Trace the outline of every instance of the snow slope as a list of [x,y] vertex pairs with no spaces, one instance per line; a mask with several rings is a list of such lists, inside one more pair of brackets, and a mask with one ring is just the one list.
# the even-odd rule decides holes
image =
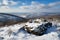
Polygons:
[[22,24],[20,24],[12,25],[8,27],[6,26],[2,28],[0,28],[0,40],[60,40],[59,37],[60,39],[60,27],[58,27],[55,25],[52,26],[54,27],[49,28],[46,33],[47,34],[41,35],[43,36],[38,36],[31,34],[30,34],[25,31],[23,31],[25,30],[20,28],[22,27],[26,24],[24,23]]

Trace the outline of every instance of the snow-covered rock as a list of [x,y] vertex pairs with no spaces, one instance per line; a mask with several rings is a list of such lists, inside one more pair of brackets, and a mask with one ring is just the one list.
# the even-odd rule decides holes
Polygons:
[[[7,26],[0,28],[0,40],[60,40],[60,35],[59,37],[60,33],[58,32],[60,32],[59,28],[60,30],[60,28],[55,26],[52,27],[47,30],[47,34],[41,35],[43,36],[38,36],[31,34],[30,34],[25,31],[21,29],[25,24],[15,24],[17,25],[12,25],[8,27]],[[30,24],[26,23],[30,26],[33,26],[38,25],[40,24],[36,24],[32,25],[34,24]],[[10,32],[10,33],[9,34],[9,32]]]

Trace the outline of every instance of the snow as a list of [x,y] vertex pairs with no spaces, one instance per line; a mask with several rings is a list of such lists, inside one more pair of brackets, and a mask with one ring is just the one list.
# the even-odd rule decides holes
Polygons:
[[0,28],[0,40],[60,40],[60,27],[57,27],[53,25],[53,27],[49,28],[46,33],[47,34],[41,35],[43,36],[38,36],[31,34],[30,34],[23,30],[18,30],[22,28],[20,27],[23,27],[25,25],[26,25],[34,27],[36,27],[41,24],[35,23],[22,23],[24,24],[19,24],[8,26],[7,26]]
[[40,23],[31,23],[27,22],[26,25],[29,27],[34,27],[34,28],[30,30],[33,30],[42,23],[38,24]]

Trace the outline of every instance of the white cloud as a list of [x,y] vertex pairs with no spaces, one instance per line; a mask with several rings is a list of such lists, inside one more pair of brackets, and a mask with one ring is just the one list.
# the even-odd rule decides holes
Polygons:
[[37,3],[39,2],[33,2],[32,0],[31,6],[33,6],[37,8],[41,8],[45,7],[45,4]]
[[2,0],[2,2],[0,2],[0,6],[7,6],[11,5],[9,6],[17,5],[18,3],[19,2],[15,2],[12,0],[8,1],[10,0]]
[[33,12],[29,10],[28,11],[25,9],[15,8],[11,8],[7,6],[3,6],[0,8],[0,12],[6,13],[15,12]]
[[[19,12],[17,10],[10,7],[11,6],[19,4],[18,3],[11,0],[10,1],[6,0],[2,0],[2,2],[0,2],[0,12],[7,12],[5,13],[10,12],[15,12],[13,11],[17,12],[15,11]],[[18,10],[19,10],[19,9],[18,8]]]
[[37,2],[31,2],[31,5],[27,5],[21,6],[19,8],[24,10],[27,11],[25,10],[32,12],[36,12],[38,10],[43,8],[44,6],[45,8],[45,4],[41,4]]
[[11,1],[7,2],[10,4],[8,5],[17,5],[19,3],[17,2]]
[[55,3],[51,3],[47,6],[55,6],[60,5],[60,2],[53,2]]
[[7,5],[8,5],[8,0],[3,0],[2,3],[2,4]]
[[[54,7],[60,4],[60,2],[50,3],[46,5],[47,4],[43,4],[36,2],[32,1],[31,4],[32,5],[25,5],[25,3],[23,3],[23,6],[19,6],[19,8],[15,8],[15,9],[8,6],[4,6],[0,7],[0,12],[36,12],[34,13],[41,12],[59,12],[60,9],[55,8],[51,8]],[[11,2],[10,5],[16,5],[18,3],[13,1],[12,1],[8,1]],[[47,10],[47,8],[48,8],[48,9]]]

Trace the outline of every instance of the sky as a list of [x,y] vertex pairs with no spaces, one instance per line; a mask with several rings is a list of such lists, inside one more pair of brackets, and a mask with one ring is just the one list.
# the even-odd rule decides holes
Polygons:
[[60,12],[60,0],[0,0],[0,12],[4,13],[8,13],[15,12],[16,14],[16,12],[29,13],[34,13],[47,12]]

